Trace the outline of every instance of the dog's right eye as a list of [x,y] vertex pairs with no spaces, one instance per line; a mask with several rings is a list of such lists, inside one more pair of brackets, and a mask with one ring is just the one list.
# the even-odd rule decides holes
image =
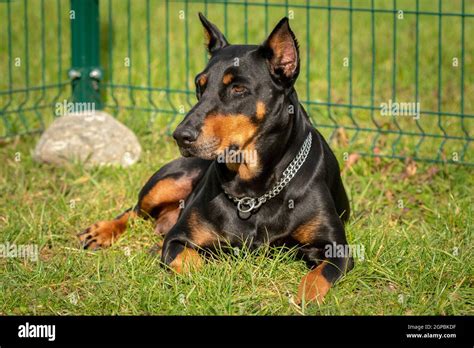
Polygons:
[[199,100],[204,92],[205,88],[206,90],[206,85],[203,86],[198,83],[196,83],[196,96],[198,100]]
[[205,74],[200,74],[202,75],[198,75],[195,80],[196,92],[196,96],[198,100],[199,100],[207,85],[207,75]]
[[233,95],[239,96],[243,95],[248,91],[246,87],[239,85],[234,85],[233,87],[232,85],[231,91]]

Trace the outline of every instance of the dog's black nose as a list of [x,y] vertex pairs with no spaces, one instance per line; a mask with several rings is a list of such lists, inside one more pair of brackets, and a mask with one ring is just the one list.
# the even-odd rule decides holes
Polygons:
[[174,139],[176,140],[179,146],[188,146],[195,142],[198,136],[198,132],[195,130],[191,128],[183,128],[181,129],[176,129],[174,133],[173,134]]

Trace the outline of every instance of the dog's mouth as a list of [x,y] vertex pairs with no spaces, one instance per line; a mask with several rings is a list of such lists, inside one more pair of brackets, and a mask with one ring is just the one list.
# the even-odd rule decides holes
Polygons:
[[185,157],[189,157],[193,156],[189,148],[179,147],[179,150],[182,156]]
[[213,139],[213,140],[198,144],[193,144],[189,146],[185,147],[179,147],[180,152],[183,157],[197,157],[208,160],[213,160],[217,158],[219,152],[219,148],[220,142],[218,139]]

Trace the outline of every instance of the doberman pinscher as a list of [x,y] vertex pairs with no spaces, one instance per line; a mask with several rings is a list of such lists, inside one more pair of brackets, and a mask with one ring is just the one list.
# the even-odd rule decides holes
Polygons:
[[321,134],[315,129],[297,97],[294,87],[300,68],[298,44],[286,17],[280,21],[262,45],[231,45],[216,26],[199,13],[205,31],[210,59],[204,71],[198,74],[195,81],[198,101],[175,130],[173,135],[183,156],[164,166],[151,177],[140,192],[137,204],[113,220],[98,222],[78,235],[85,249],[97,249],[110,246],[125,230],[129,219],[137,216],[154,218],[157,232],[165,236],[161,252],[162,262],[178,272],[187,272],[192,267],[201,265],[205,254],[223,244],[233,247],[247,246],[253,249],[263,244],[295,247],[312,269],[302,280],[298,293],[298,299],[321,302],[331,285],[354,265],[349,253],[328,253],[328,246],[347,246],[344,225],[349,216],[349,203],[341,180],[338,162]]

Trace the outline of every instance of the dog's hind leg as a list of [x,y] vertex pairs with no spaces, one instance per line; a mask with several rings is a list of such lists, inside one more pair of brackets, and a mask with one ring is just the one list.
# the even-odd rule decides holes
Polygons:
[[94,250],[109,247],[125,232],[129,220],[137,217],[150,218],[155,219],[157,232],[162,235],[166,234],[176,222],[179,217],[181,210],[185,201],[209,166],[210,162],[196,158],[180,158],[164,166],[151,177],[140,192],[137,204],[112,220],[101,221],[94,224],[78,234],[79,239],[85,249],[89,249]]

